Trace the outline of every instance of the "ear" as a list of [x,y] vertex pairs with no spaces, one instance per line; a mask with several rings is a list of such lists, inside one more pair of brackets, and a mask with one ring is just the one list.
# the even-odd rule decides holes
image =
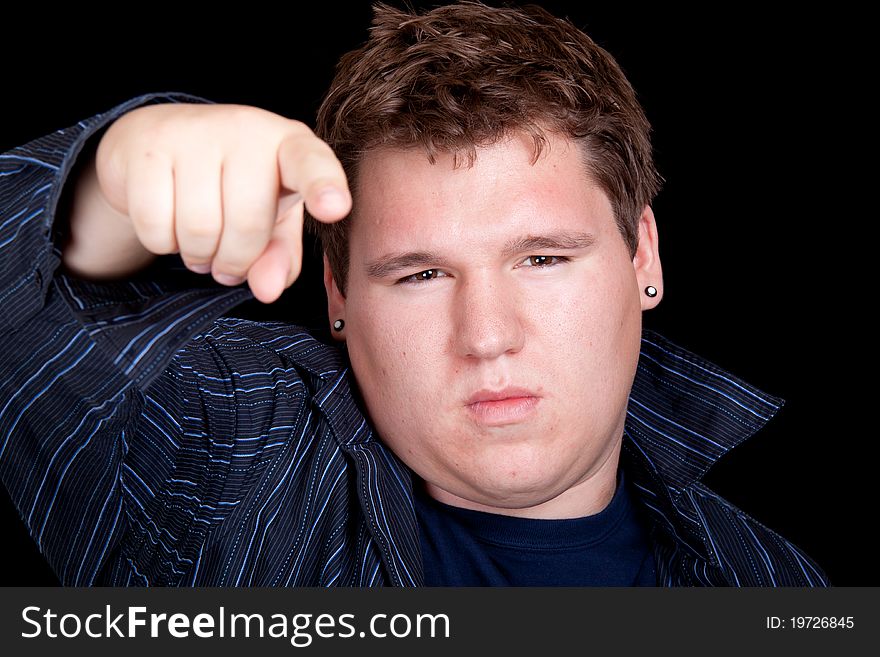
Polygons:
[[323,257],[323,277],[328,303],[328,313],[331,326],[331,334],[336,340],[344,341],[345,328],[339,331],[333,330],[333,323],[339,319],[345,321],[345,304],[346,300],[340,291],[333,276],[326,252]]
[[[663,289],[662,270],[660,261],[657,229],[654,215],[651,207],[646,205],[639,220],[639,243],[633,259],[633,265],[638,283],[642,310],[652,309],[658,305],[663,295]],[[657,296],[649,297],[644,291],[649,285],[657,289]]]

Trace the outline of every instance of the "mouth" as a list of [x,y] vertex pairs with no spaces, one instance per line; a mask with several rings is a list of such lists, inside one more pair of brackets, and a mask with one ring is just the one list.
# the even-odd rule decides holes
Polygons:
[[524,422],[534,415],[541,398],[528,389],[511,387],[496,391],[486,390],[479,391],[466,400],[466,409],[473,420],[479,424],[490,426],[502,426]]

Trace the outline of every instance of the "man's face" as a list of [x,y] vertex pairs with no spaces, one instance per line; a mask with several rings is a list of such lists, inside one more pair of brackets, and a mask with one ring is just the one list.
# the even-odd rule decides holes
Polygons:
[[352,218],[347,296],[343,298],[326,272],[331,321],[345,319],[344,335],[355,376],[372,423],[382,440],[425,481],[432,496],[449,504],[509,514],[536,517],[576,517],[600,511],[613,494],[627,401],[639,355],[642,309],[655,305],[661,296],[649,300],[642,291],[647,284],[662,289],[654,219],[648,207],[641,218],[639,251],[633,259],[616,225],[609,199],[588,177],[578,145],[551,134],[548,147],[533,166],[531,140],[521,136],[479,150],[474,166],[454,169],[451,155],[441,155],[433,166],[420,151],[375,150],[362,162]]

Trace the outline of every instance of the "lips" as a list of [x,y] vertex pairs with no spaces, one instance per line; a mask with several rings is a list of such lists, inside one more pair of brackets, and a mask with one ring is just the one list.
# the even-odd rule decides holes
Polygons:
[[480,390],[469,397],[466,402],[466,407],[473,420],[480,424],[491,426],[500,426],[519,423],[526,421],[534,414],[540,398],[536,393],[526,388],[516,387],[509,387],[499,390]]
[[517,398],[538,397],[535,393],[528,389],[519,387],[509,387],[496,391],[488,390],[481,390],[475,393],[465,402],[470,405],[482,402],[491,402]]

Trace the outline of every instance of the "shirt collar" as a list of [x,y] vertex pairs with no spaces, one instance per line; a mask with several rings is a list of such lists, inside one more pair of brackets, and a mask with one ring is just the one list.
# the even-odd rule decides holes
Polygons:
[[683,492],[698,482],[719,458],[764,426],[784,404],[784,400],[767,394],[705,359],[679,346],[654,331],[643,330],[640,356],[628,406],[621,456],[622,467],[626,468],[642,506],[653,519],[653,526],[662,530],[678,548],[684,549],[717,568],[721,564],[712,543],[706,521]]
[[764,426],[784,404],[784,400],[767,394],[709,361],[677,345],[654,331],[643,330],[638,366],[628,405],[625,433],[639,448],[652,469],[656,471],[675,497],[686,487],[699,480],[720,457]]

